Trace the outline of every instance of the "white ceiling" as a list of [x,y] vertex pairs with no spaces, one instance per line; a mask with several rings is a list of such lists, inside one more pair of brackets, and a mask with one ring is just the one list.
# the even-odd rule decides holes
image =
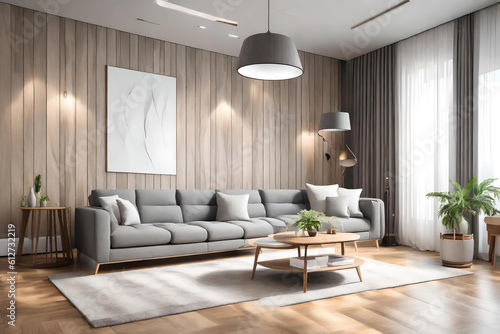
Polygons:
[[[412,0],[399,9],[354,30],[351,27],[403,0],[271,0],[271,32],[286,34],[294,40],[298,49],[339,59],[346,60],[390,44],[500,1],[500,0]],[[153,0],[0,0],[4,2],[28,8],[111,28],[194,47],[231,55],[238,56],[243,39],[253,34],[267,31],[267,0],[172,0],[173,3],[239,22],[237,27],[209,21],[159,7]],[[157,23],[158,25],[138,21],[137,18]],[[239,35],[239,39],[229,38],[228,34]],[[199,29],[198,25],[207,26],[205,30]]]

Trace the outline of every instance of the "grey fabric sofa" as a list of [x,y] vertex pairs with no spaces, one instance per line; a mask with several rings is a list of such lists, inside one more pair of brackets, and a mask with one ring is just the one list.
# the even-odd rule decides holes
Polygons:
[[[75,239],[78,256],[82,253],[96,261],[96,274],[101,264],[225,251],[249,248],[249,239],[265,237],[271,234],[286,231],[294,228],[287,225],[295,218],[300,210],[309,208],[306,190],[123,190],[97,189],[92,191],[89,197],[89,207],[75,208]],[[344,232],[354,232],[360,234],[360,240],[381,239],[384,234],[384,203],[378,199],[360,198],[360,206],[365,218],[350,218],[342,219]],[[100,208],[99,197],[117,195],[132,202],[137,208],[141,219],[141,224],[128,226],[112,224],[108,212]],[[249,194],[248,212],[250,221],[216,221],[217,210],[216,195],[218,191],[228,194]]]

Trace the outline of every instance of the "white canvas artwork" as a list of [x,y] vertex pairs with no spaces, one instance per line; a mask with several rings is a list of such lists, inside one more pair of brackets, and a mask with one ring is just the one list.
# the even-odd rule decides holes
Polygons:
[[172,77],[107,66],[107,170],[111,172],[120,172],[158,174],[176,174],[176,79]]

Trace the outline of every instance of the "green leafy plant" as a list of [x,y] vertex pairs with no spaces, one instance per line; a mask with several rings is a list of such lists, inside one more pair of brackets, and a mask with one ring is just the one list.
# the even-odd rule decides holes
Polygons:
[[472,177],[464,188],[457,182],[450,180],[455,189],[455,193],[447,192],[433,192],[426,194],[427,198],[433,197],[438,198],[441,204],[439,208],[438,216],[442,218],[442,224],[449,229],[456,230],[467,212],[475,216],[479,214],[483,213],[489,216],[495,215],[500,213],[495,207],[495,201],[500,199],[500,188],[492,185],[497,179],[493,178],[487,179],[479,184],[476,177]]
[[40,192],[42,186],[41,175],[42,174],[37,174],[35,178],[34,185],[35,187],[35,191],[36,193]]
[[50,199],[48,195],[44,195],[40,196],[40,201],[50,201]]
[[318,212],[314,210],[304,210],[299,211],[299,218],[296,218],[295,223],[297,230],[302,230],[300,229],[309,230],[314,230],[321,226],[326,217],[325,214]]

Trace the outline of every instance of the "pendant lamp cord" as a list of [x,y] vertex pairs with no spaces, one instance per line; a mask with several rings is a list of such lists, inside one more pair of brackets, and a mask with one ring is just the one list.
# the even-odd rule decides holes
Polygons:
[[268,0],[268,29],[267,31],[269,34],[270,30],[270,0]]

